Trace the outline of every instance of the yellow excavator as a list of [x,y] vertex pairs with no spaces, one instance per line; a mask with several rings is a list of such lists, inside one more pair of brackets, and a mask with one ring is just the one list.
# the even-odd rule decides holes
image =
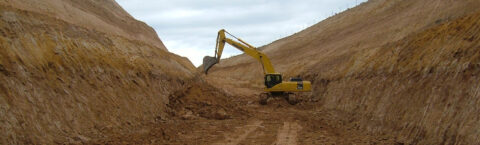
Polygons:
[[[264,82],[265,86],[264,90],[265,92],[260,95],[260,104],[266,105],[269,98],[278,96],[283,97],[292,105],[297,103],[298,101],[296,92],[311,92],[311,82],[307,81],[304,81],[300,78],[292,78],[288,81],[283,81],[281,74],[275,71],[268,57],[263,53],[253,46],[240,39],[229,33],[222,28],[218,33],[216,42],[215,55],[214,57],[209,56],[205,56],[203,60],[204,72],[208,75],[208,70],[216,64],[220,62],[221,56],[226,42],[241,51],[257,60],[262,64],[264,73]],[[226,33],[239,41],[239,42],[232,39],[226,37]]]

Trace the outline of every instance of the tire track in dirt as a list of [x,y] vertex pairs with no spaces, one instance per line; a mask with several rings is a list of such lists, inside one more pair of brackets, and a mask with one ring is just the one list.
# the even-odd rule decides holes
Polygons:
[[277,136],[277,140],[272,144],[275,145],[297,145],[297,139],[298,131],[299,131],[303,128],[296,122],[284,122],[283,128],[279,129]]
[[233,132],[230,134],[225,134],[225,140],[222,141],[217,143],[214,143],[214,145],[236,145],[240,143],[242,141],[246,139],[248,135],[255,131],[263,122],[263,121],[256,120],[248,123],[247,125],[239,127],[235,127],[238,128]]

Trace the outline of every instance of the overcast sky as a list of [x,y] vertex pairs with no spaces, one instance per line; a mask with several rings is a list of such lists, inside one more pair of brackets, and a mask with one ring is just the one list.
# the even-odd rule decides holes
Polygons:
[[[218,30],[225,29],[234,35],[257,47],[262,46],[279,39],[300,31],[334,14],[355,6],[367,0],[116,0],[122,7],[138,20],[143,21],[154,28],[161,39],[169,51],[189,58],[195,66],[199,66],[202,62],[203,56],[208,55],[213,56],[215,47],[215,41]],[[230,46],[226,46],[222,57],[226,58],[235,55],[243,53]]]

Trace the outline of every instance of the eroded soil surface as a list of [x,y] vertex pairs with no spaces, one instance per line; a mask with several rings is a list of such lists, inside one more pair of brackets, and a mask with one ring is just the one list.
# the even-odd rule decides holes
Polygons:
[[[155,122],[146,123],[136,130],[131,131],[127,134],[123,133],[111,132],[111,136],[92,140],[87,143],[98,144],[204,144],[227,145],[257,144],[266,145],[335,144],[390,144],[401,143],[395,141],[394,137],[379,134],[375,135],[365,133],[359,130],[354,120],[342,120],[347,114],[333,110],[325,110],[317,109],[315,103],[304,101],[294,105],[288,104],[286,100],[279,98],[270,99],[267,105],[259,105],[256,96],[247,96],[243,97],[226,95],[218,92],[218,90],[206,87],[196,85],[191,87],[185,92],[176,94],[182,97],[170,104],[176,106],[171,109],[172,119],[164,119],[160,118]],[[215,102],[210,99],[219,99]]]

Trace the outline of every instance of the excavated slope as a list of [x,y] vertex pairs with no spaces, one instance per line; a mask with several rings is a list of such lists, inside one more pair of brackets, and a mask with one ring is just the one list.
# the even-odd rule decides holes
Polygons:
[[[285,74],[285,78],[299,75],[313,83],[314,91],[308,99],[317,103],[322,108],[336,110],[352,114],[347,119],[369,134],[388,134],[397,137],[396,140],[406,143],[435,144],[478,144],[480,135],[479,128],[480,98],[480,43],[480,1],[475,0],[453,1],[425,0],[371,0],[354,8],[334,16],[291,36],[276,41],[261,48],[271,59],[278,72]],[[261,65],[244,54],[224,60],[209,71],[209,75],[216,83],[232,85],[238,87],[253,87],[247,84],[255,83],[254,88],[261,88],[263,81]]]
[[74,25],[94,30],[112,35],[118,35],[131,40],[137,40],[154,46],[166,50],[166,48],[160,40],[153,28],[140,21],[136,20],[122,8],[113,0],[90,0],[86,1],[80,0],[50,0],[46,1],[30,0],[7,0],[3,1],[0,1],[0,4],[13,7],[23,10],[35,12],[68,22]]
[[195,68],[187,59],[168,52],[151,28],[142,23],[135,20],[130,16],[112,0],[104,1],[89,0],[75,1],[62,0],[46,1],[22,0],[0,1],[0,144],[46,144],[79,143],[108,136],[105,132],[122,132],[126,133],[145,122],[164,118],[166,105],[170,94],[180,89],[194,77]]

